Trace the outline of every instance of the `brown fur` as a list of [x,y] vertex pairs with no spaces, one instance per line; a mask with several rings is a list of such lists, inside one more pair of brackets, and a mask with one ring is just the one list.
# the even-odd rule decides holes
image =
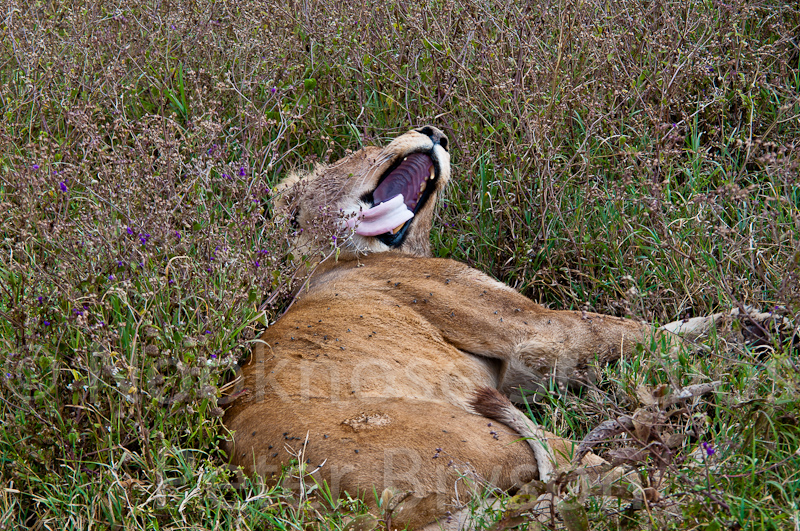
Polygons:
[[[348,242],[338,260],[321,262],[289,311],[265,331],[242,370],[244,392],[225,413],[225,423],[234,433],[234,443],[229,449],[232,463],[248,472],[274,478],[300,451],[312,469],[322,464],[315,477],[328,483],[334,495],[360,495],[371,505],[385,489],[407,497],[395,509],[393,523],[414,528],[444,520],[486,484],[508,491],[548,470],[528,444],[519,441],[524,427],[512,428],[474,411],[473,404],[477,390],[490,386],[509,396],[518,396],[519,388],[537,389],[541,381],[553,376],[565,382],[585,380],[591,360],[612,361],[630,352],[634,345],[656,333],[648,326],[629,320],[590,313],[548,310],[480,272],[456,261],[431,258],[428,239],[436,196],[449,178],[449,157],[429,136],[411,131],[382,149],[367,148],[329,167],[318,167],[310,176],[292,176],[292,185],[302,182],[298,224],[307,228],[321,207],[353,212],[362,194],[372,191],[388,166],[410,152],[431,149],[440,162],[436,193],[411,222],[407,238],[398,249],[391,249],[373,239],[358,237]],[[531,429],[545,438],[556,468],[569,462],[573,444],[536,428]],[[515,417],[503,402],[494,404],[499,418],[513,426]],[[306,251],[314,246],[313,236],[300,232],[297,246]]]

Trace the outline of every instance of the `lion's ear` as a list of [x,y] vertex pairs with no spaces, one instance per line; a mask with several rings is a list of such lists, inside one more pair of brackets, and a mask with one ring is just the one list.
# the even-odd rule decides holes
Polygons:
[[316,177],[317,172],[292,171],[271,190],[271,210],[268,214],[268,218],[274,223],[285,225],[289,225],[295,229],[299,227],[300,206],[300,200],[307,186]]
[[290,172],[287,176],[280,181],[276,185],[273,189],[274,194],[279,194],[284,191],[292,187],[300,181],[307,177],[308,173],[300,171],[295,170]]
[[299,171],[293,171],[287,176],[271,189],[272,205],[271,211],[269,214],[269,219],[287,215],[291,204],[296,202],[296,195],[295,191],[301,187],[295,185],[307,179],[307,174]]
[[314,180],[321,176],[328,167],[328,165],[320,163],[316,163],[311,171],[305,170],[291,170],[286,177],[279,181],[273,189],[273,192],[277,194],[296,186],[299,182],[309,182]]
[[321,176],[328,167],[326,164],[317,163],[311,171],[297,170],[290,171],[288,175],[276,184],[271,191],[272,193],[272,211],[269,218],[274,220],[287,220],[296,228],[299,214],[300,204],[300,199],[309,184]]

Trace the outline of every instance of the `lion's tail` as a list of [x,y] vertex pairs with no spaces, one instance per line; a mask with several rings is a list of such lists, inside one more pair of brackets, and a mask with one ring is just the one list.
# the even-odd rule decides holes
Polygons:
[[548,444],[548,434],[541,428],[537,426],[508,400],[508,399],[493,387],[481,387],[475,393],[471,405],[477,413],[504,424],[518,433],[521,437],[525,438],[533,451],[539,472],[539,479],[545,482],[549,481],[555,470],[556,461]]

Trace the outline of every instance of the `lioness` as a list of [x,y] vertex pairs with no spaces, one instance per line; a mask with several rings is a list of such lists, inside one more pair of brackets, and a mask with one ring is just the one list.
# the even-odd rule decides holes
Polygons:
[[[340,226],[351,228],[351,237],[341,245],[338,255],[319,264],[289,310],[263,333],[243,369],[239,396],[225,413],[224,422],[235,434],[228,450],[232,463],[250,472],[277,479],[283,466],[297,458],[338,496],[348,493],[376,505],[376,494],[390,492],[401,502],[393,510],[393,527],[459,524],[457,511],[484,482],[506,491],[538,477],[544,479],[572,456],[572,444],[522,421],[518,411],[493,398],[487,387],[510,397],[551,377],[567,382],[585,380],[590,360],[612,361],[630,352],[638,342],[673,336],[636,321],[584,312],[548,310],[477,270],[452,260],[431,258],[429,235],[437,197],[451,177],[447,136],[430,125],[401,135],[384,148],[367,147],[329,166],[319,166],[311,173],[290,176],[280,187],[300,193],[298,210],[286,213],[297,230],[297,253],[311,252],[316,245],[310,228],[323,210],[341,213]],[[589,465],[603,461],[590,453]],[[534,437],[529,443],[520,440],[520,434]]]

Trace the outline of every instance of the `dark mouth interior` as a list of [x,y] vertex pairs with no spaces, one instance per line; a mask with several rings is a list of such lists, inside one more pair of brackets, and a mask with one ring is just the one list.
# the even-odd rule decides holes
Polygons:
[[396,169],[390,172],[373,192],[373,204],[377,205],[394,197],[399,194],[403,194],[405,205],[414,213],[426,188],[434,176],[433,170],[434,166],[429,155],[422,153],[413,153],[405,158]]
[[[375,190],[370,194],[373,205],[377,205],[401,194],[408,209],[416,214],[419,209],[423,206],[435,188],[436,172],[434,162],[427,153],[413,153],[407,156],[384,176]],[[398,232],[382,234],[376,237],[385,244],[391,247],[397,247],[402,243],[408,228],[413,221],[413,218],[404,224]]]

